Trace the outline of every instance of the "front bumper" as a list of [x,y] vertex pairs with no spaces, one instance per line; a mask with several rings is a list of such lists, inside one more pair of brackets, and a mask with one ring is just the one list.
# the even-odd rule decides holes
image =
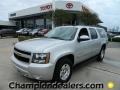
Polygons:
[[14,57],[14,54],[11,58],[12,61],[17,70],[24,76],[27,77],[34,79],[41,80],[52,80],[55,66],[54,64],[49,64],[51,63],[47,64],[36,64],[32,63],[28,64],[30,63],[25,63],[18,60]]

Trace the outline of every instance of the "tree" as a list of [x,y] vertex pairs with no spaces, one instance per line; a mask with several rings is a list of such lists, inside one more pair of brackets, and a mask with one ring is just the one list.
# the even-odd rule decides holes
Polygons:
[[57,9],[59,10],[56,10],[53,14],[53,11],[50,11],[49,14],[45,15],[48,16],[46,17],[52,20],[52,13],[54,17],[54,21],[55,25],[60,26],[60,25],[69,24],[73,24],[71,23],[73,19],[73,14],[68,12],[68,11]]
[[77,14],[78,19],[86,25],[97,25],[98,23],[102,23],[102,22],[97,15],[98,14],[87,12],[81,12]]
[[77,18],[79,18],[79,21],[83,22],[85,25],[97,25],[98,23],[102,23],[102,21],[101,21],[96,13],[92,13],[89,9],[84,6],[82,6],[82,11],[77,14]]
[[81,22],[85,25],[97,25],[97,24],[102,22],[99,18],[97,14],[93,13],[92,13],[87,9],[84,7],[83,6],[83,11],[74,13],[68,11],[57,9],[59,10],[55,10],[54,14],[53,11],[50,11],[49,14],[46,15],[46,17],[52,20],[52,13],[54,17],[54,22],[56,26],[60,26],[66,24],[68,24],[73,25],[75,21],[77,21]]

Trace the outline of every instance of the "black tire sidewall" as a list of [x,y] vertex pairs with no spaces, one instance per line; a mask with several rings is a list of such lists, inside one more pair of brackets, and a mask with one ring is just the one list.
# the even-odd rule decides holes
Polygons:
[[[53,80],[58,82],[65,83],[63,82],[68,82],[71,77],[72,73],[72,67],[73,65],[71,61],[69,60],[71,59],[65,58],[63,59],[61,59],[56,65],[53,77]],[[60,71],[63,65],[64,65],[67,64],[70,66],[70,73],[69,77],[65,80],[62,80],[60,77]]]
[[[105,55],[105,49],[106,48],[102,47],[98,56],[98,61],[103,61]],[[104,56],[102,57],[101,58],[101,53],[104,49]]]
[[4,35],[0,34],[0,38],[4,37],[2,36]]

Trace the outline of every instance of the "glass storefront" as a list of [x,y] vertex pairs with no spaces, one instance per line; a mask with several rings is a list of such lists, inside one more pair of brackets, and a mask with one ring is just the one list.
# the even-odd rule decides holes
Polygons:
[[23,28],[44,28],[51,29],[52,27],[52,21],[49,19],[42,18],[40,17],[41,18],[35,17],[37,18],[33,17],[35,18],[31,17],[31,19],[29,18],[28,20],[27,18],[23,19],[16,20],[16,24],[18,29]]
[[29,20],[24,20],[24,27],[30,28],[34,28],[34,20],[32,19],[27,19]]
[[19,21],[15,21],[16,25],[16,28],[20,29],[22,26],[21,27],[21,22]]
[[26,19],[24,20],[20,19],[22,20],[17,20],[16,23],[16,25],[18,29],[23,28],[34,28],[34,20],[32,19]]
[[46,28],[48,29],[52,29],[52,21],[50,19],[46,19]]
[[38,28],[44,28],[45,27],[44,24],[44,19],[36,19],[35,22],[35,27]]

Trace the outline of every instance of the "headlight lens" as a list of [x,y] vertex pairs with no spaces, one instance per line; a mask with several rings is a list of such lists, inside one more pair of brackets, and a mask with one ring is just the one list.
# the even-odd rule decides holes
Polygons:
[[33,56],[32,63],[45,64],[49,63],[50,55],[50,53],[34,53]]

